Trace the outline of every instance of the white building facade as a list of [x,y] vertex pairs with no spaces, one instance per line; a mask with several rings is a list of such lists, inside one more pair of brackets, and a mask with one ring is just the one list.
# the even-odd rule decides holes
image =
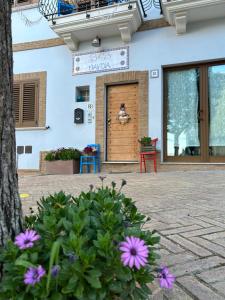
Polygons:
[[[39,3],[23,0],[13,4],[12,24],[14,59],[14,94],[16,113],[16,136],[18,155],[18,170],[38,170],[42,168],[43,152],[63,147],[74,147],[80,149],[91,143],[98,143],[101,147],[102,170],[111,171],[135,171],[138,167],[139,139],[144,136],[158,137],[159,160],[162,166],[167,165],[212,166],[225,164],[225,0],[179,0],[165,1],[161,3],[162,14],[160,14],[160,3],[155,1],[143,2],[76,1],[70,2],[43,0]],[[117,117],[122,105],[129,116],[129,121],[122,125]],[[148,10],[150,3],[153,7]]]

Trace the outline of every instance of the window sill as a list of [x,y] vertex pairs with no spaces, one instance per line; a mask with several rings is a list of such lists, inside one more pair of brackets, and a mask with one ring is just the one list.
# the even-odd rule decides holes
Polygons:
[[15,128],[16,131],[34,131],[43,130],[47,130],[50,128],[48,127],[22,127],[18,128]]
[[12,9],[12,13],[15,12],[22,10],[25,10],[34,8],[38,7],[38,4],[36,3],[32,3],[34,4],[28,4],[13,6]]

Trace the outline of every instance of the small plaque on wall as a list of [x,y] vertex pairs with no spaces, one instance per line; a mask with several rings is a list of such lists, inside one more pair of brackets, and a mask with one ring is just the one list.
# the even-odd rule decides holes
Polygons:
[[76,75],[82,74],[95,73],[111,71],[129,69],[129,46],[123,47],[92,52],[75,54],[73,58],[73,74]]
[[150,73],[150,78],[159,78],[159,70],[157,69],[153,70],[151,70]]

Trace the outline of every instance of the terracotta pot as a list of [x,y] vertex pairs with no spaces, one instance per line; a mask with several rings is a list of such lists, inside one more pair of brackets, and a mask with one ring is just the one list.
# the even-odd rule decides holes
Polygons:
[[50,175],[57,174],[77,174],[79,173],[80,161],[78,160],[58,160],[54,161],[46,161],[46,174],[52,174]]

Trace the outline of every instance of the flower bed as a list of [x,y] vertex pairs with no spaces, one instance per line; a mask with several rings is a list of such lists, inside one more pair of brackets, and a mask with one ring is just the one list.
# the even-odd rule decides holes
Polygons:
[[48,152],[45,158],[46,164],[46,173],[49,174],[75,174],[79,173],[80,161],[81,152],[77,149],[73,148],[62,148]]
[[27,217],[25,224],[26,230],[15,238],[15,242],[9,241],[6,247],[0,250],[0,261],[3,265],[3,276],[0,286],[0,299],[33,300],[45,299],[64,300],[102,300],[124,299],[146,300],[151,292],[147,285],[157,279],[162,287],[171,288],[175,279],[166,267],[157,267],[158,254],[156,252],[156,246],[159,242],[159,238],[156,233],[142,229],[145,222],[150,220],[137,211],[135,203],[121,192],[121,188],[127,182],[123,181],[120,188],[117,192],[114,181],[111,187],[102,187],[96,190],[91,186],[89,192],[83,192],[76,198],[66,195],[62,192],[42,199],[38,205],[38,213]]

